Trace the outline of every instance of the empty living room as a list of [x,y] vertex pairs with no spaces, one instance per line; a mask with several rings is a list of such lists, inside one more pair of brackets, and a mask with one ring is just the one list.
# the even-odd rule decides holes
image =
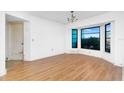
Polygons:
[[123,68],[124,66],[124,25],[123,27],[124,21],[124,12],[122,11],[116,12],[118,11],[1,11],[0,14],[0,80],[7,81],[35,81],[33,80],[40,81],[122,81],[124,78]]
[[124,93],[124,4],[123,0],[2,0],[0,3],[0,93]]

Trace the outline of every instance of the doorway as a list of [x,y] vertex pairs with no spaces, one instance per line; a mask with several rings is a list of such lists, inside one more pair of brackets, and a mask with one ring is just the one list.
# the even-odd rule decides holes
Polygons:
[[9,15],[7,15],[6,26],[6,67],[7,69],[14,65],[15,64],[19,62],[22,62],[24,59],[24,24],[23,20],[20,19]]

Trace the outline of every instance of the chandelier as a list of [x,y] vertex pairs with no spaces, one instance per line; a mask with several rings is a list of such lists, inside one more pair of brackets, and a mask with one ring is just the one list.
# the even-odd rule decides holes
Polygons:
[[74,11],[70,11],[71,15],[70,18],[67,18],[68,22],[71,23],[76,22],[78,20],[74,14]]

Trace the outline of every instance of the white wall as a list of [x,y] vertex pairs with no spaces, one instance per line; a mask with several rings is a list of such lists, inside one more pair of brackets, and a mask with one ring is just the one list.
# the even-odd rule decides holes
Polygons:
[[[58,54],[64,53],[65,45],[65,26],[66,25],[62,24],[52,21],[49,20],[36,17],[20,12],[7,12],[7,14],[21,18],[24,20],[28,21],[30,23],[29,27],[24,29],[30,29],[30,36],[27,37],[30,37],[30,44],[29,41],[24,43],[30,45],[30,50],[28,51],[32,52],[30,54],[29,60],[34,60],[46,57],[51,56]],[[27,24],[26,22],[25,25]]]
[[[124,12],[108,12],[108,13],[90,18],[86,19],[87,20],[82,20],[78,22],[72,24],[68,24],[66,30],[66,51],[67,53],[71,53],[76,51],[77,53],[81,53],[94,56],[101,57],[113,63],[114,64],[121,66],[124,66],[124,48],[123,50],[124,46],[124,25],[123,27],[124,23]],[[74,28],[79,28],[84,27],[91,26],[99,24],[108,23],[106,22],[110,22],[113,21],[112,26],[112,42],[111,40],[112,46],[111,44],[112,49],[112,53],[110,54],[106,53],[102,51],[89,50],[85,49],[79,49],[81,48],[76,49],[72,49],[71,46],[71,29]]]
[[41,58],[50,56],[58,54],[64,53],[65,45],[65,26],[62,24],[61,24],[47,20],[42,19],[38,18],[32,18],[31,24],[31,28],[32,34],[31,32],[32,36],[31,34],[32,38],[32,52],[31,57],[34,61],[34,59],[39,59]]
[[24,52],[23,50],[24,54],[24,59],[25,61],[29,61],[32,60],[31,55],[31,32],[30,28],[31,30],[30,26],[30,22],[29,21],[25,21],[27,22],[24,22]]
[[4,12],[0,12],[0,76],[5,74],[6,73],[5,64],[5,17]]
[[35,17],[27,14],[23,12],[0,12],[0,45],[0,76],[4,74],[5,74],[6,69],[5,68],[5,14],[6,14],[20,18],[26,21],[25,22],[24,25],[26,26],[24,27],[25,33],[24,37],[25,41],[24,40],[25,45],[26,45],[24,50],[25,56],[25,60],[28,61],[39,59],[46,57],[55,55],[64,53],[65,45],[65,28],[66,28],[64,24],[62,24],[52,21],[45,19]]

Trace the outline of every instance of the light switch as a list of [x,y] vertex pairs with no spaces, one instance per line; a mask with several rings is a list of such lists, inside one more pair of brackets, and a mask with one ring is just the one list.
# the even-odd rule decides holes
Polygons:
[[32,42],[34,42],[34,39],[32,39]]

